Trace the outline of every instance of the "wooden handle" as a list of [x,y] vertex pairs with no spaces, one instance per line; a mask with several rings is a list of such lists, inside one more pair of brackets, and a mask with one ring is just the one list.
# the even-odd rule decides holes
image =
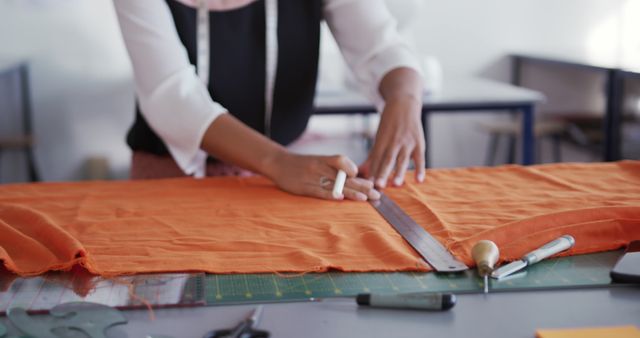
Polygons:
[[485,276],[489,274],[493,271],[495,263],[496,263],[499,257],[499,250],[497,246],[494,242],[487,240],[481,240],[473,246],[471,253],[473,258],[477,265],[479,276]]

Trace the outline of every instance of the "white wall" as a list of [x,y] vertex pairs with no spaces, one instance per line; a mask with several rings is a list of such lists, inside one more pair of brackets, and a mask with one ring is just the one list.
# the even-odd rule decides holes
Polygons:
[[[441,61],[445,77],[455,74],[474,75],[505,81],[509,80],[510,64],[505,56],[510,53],[519,52],[549,55],[570,59],[591,59],[596,62],[613,63],[621,61],[622,53],[620,43],[623,33],[627,36],[625,56],[631,55],[634,44],[630,38],[631,26],[635,26],[635,49],[639,51],[638,20],[637,0],[539,0],[523,1],[501,0],[473,1],[454,0],[446,1],[425,0],[422,18],[416,27],[417,45],[420,52],[436,55]],[[482,164],[486,135],[479,133],[474,127],[475,122],[487,117],[466,114],[453,117],[438,115],[432,120],[433,134],[433,165],[438,166],[465,166]],[[566,74],[569,82],[557,86],[551,82],[543,83],[552,96],[544,110],[602,110],[604,103],[601,90],[604,81],[585,81],[585,75]],[[635,22],[629,13],[635,11]],[[562,91],[562,98],[553,95]],[[584,93],[591,93],[587,101]],[[574,103],[572,108],[566,103]],[[626,26],[623,32],[623,19]]]
[[[582,54],[580,43],[584,38],[587,27],[595,18],[580,20],[569,19],[590,16],[592,10],[597,13],[596,9],[574,0],[572,6],[567,6],[566,2],[538,1],[519,1],[497,0],[477,2],[455,1],[443,2],[429,1],[418,30],[423,33],[417,43],[420,52],[433,54],[442,62],[444,76],[459,75],[477,75],[505,81],[509,80],[509,64],[506,55],[514,51],[531,51],[564,55]],[[485,120],[486,116],[474,114],[462,114],[453,116],[434,115],[432,119],[432,162],[434,166],[444,167],[477,165],[483,163],[487,136],[474,127],[477,122]],[[587,13],[575,13],[576,10]],[[562,8],[563,4],[569,8]]]
[[[85,159],[89,156],[106,156],[110,161],[112,176],[125,177],[129,159],[129,152],[124,142],[124,136],[133,118],[133,91],[130,66],[120,38],[110,0],[0,0],[0,58],[28,59],[32,66],[35,131],[38,138],[37,157],[44,178],[48,180],[68,180],[81,178]],[[455,75],[481,76],[504,81],[508,81],[509,65],[505,55],[514,52],[528,52],[574,58],[592,57],[605,61],[639,61],[638,24],[638,0],[486,0],[482,1],[454,0],[388,0],[397,12],[405,11],[411,3],[421,5],[415,12],[418,21],[407,29],[406,35],[414,37],[419,53],[434,55],[440,59],[445,77]],[[486,136],[476,130],[475,123],[486,117],[474,114],[452,116],[438,115],[432,119],[432,163],[436,166],[480,165],[483,161]],[[332,52],[329,47],[325,64],[330,64]],[[588,106],[599,105],[596,97]]]
[[111,2],[107,0],[68,0],[62,1],[10,0],[0,0],[0,59],[27,60],[30,65],[34,122],[34,133],[37,137],[36,156],[41,175],[46,180],[73,180],[83,178],[85,161],[90,156],[103,156],[109,159],[112,176],[121,177],[128,168],[129,152],[124,142],[124,135],[133,118],[133,91],[130,66],[120,36]]

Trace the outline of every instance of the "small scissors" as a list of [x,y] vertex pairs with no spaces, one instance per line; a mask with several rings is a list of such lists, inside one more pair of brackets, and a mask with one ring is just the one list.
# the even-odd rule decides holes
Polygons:
[[268,338],[270,333],[266,331],[256,330],[254,328],[258,323],[262,313],[263,307],[261,306],[257,306],[250,315],[238,323],[234,328],[211,331],[205,334],[203,338]]

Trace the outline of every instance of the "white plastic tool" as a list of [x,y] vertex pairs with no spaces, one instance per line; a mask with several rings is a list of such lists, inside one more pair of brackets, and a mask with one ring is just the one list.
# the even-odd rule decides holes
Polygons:
[[341,196],[342,196],[347,176],[345,171],[341,170],[339,170],[336,176],[335,182],[333,188],[332,194],[333,198],[337,199]]
[[491,278],[500,279],[510,275],[526,267],[534,264],[546,258],[558,253],[569,249],[575,245],[575,239],[569,235],[564,235],[523,256],[520,260],[514,261],[495,270],[491,273]]

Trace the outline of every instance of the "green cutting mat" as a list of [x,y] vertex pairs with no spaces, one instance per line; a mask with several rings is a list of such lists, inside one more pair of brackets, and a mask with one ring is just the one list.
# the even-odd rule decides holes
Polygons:
[[[312,298],[323,298],[355,295],[359,293],[375,292],[380,293],[437,292],[471,293],[482,292],[483,287],[482,280],[476,276],[475,270],[470,270],[460,273],[347,273],[343,272],[315,273],[287,276],[268,274],[207,275],[205,281],[206,301],[208,305],[219,305],[241,303],[300,301]],[[491,292],[539,289],[548,289],[605,286],[611,283],[609,272],[622,252],[618,251],[607,252],[546,260],[530,267],[524,272],[501,281],[491,280]]]

